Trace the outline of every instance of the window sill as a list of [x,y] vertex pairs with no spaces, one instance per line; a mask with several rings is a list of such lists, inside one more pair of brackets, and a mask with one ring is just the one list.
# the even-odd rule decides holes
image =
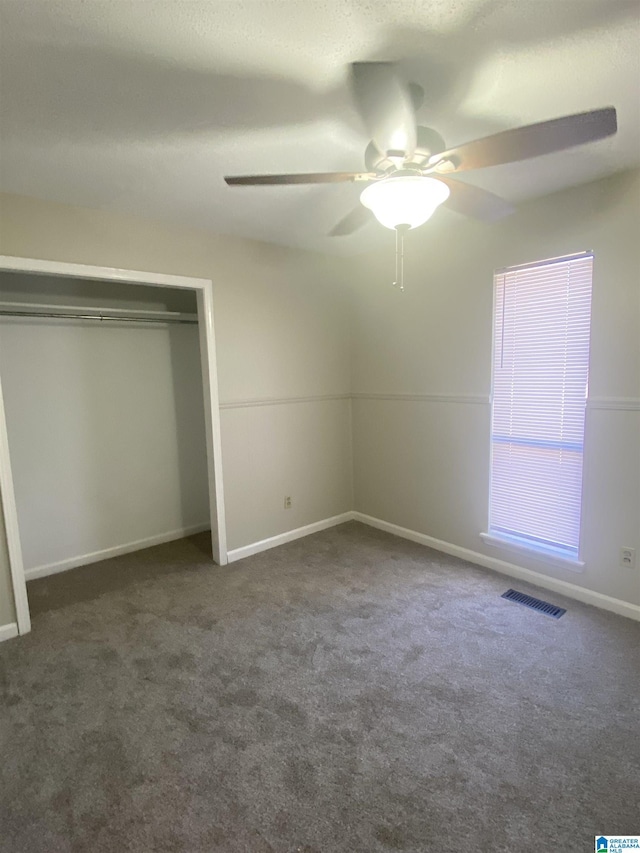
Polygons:
[[537,550],[505,538],[501,538],[493,534],[482,532],[480,536],[484,543],[488,545],[528,557],[539,561],[545,564],[554,566],[576,572],[582,572],[585,567],[585,562],[542,551]]

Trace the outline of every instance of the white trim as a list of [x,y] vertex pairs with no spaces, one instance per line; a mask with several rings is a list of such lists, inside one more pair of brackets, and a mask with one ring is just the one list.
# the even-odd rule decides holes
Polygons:
[[4,625],[0,626],[0,642],[12,639],[18,636],[19,632],[17,623],[9,623]]
[[640,411],[640,398],[635,397],[627,398],[601,397],[593,397],[588,400],[587,404],[587,408],[591,410],[637,411]]
[[227,565],[226,522],[223,485],[222,452],[217,366],[213,309],[213,286],[209,280],[203,288],[197,291],[197,301],[202,380],[203,386],[209,494],[209,505],[213,560],[220,565]]
[[303,526],[248,545],[233,549],[228,552],[228,563],[235,562],[258,553],[307,536],[354,519],[354,513],[350,511],[345,513]]
[[371,400],[423,402],[474,404],[487,405],[490,400],[489,395],[424,394],[394,394],[360,393],[341,393],[320,395],[296,396],[281,398],[259,398],[220,402],[219,406],[220,410],[265,406],[270,406],[302,403],[360,399]]
[[456,403],[482,405],[490,403],[490,398],[488,394],[429,394],[425,393],[417,394],[385,393],[353,393],[352,396],[355,399],[401,401],[444,403]]
[[640,606],[593,591],[562,580],[558,580],[536,572],[432,537],[367,515],[356,511],[352,514],[354,519],[370,526],[448,554],[489,569],[536,585],[588,604],[601,608],[635,620],[640,622]]
[[575,572],[580,572],[585,568],[585,563],[579,560],[575,560],[555,554],[542,552],[528,547],[523,544],[485,532],[480,532],[480,537],[484,543],[490,546],[510,551],[516,554],[520,554],[542,562]]
[[12,272],[21,272],[51,276],[73,277],[94,280],[100,280],[121,281],[127,283],[179,288],[198,289],[203,289],[210,283],[209,279],[164,274],[72,263],[60,262],[11,256],[0,256],[0,270]]
[[348,407],[348,419],[349,429],[348,433],[349,447],[350,475],[350,506],[355,506],[355,469],[354,462],[355,458],[354,451],[354,434],[353,411],[353,398],[350,396]]
[[0,380],[0,509],[3,513],[9,563],[17,623],[20,633],[24,634],[30,631],[31,625],[17,513],[9,447],[1,379]]
[[220,409],[232,409],[254,407],[316,402],[322,402],[338,400],[351,400],[351,394],[346,393],[342,394],[333,394],[278,398],[259,398],[222,402],[219,406]]
[[116,546],[55,562],[38,566],[25,570],[25,576],[29,581],[44,577],[105,560],[154,546],[181,539],[210,529],[208,522],[202,524],[186,527]]
[[[222,468],[222,456],[213,310],[213,284],[210,279],[171,275],[141,271],[0,255],[0,270],[51,276],[60,276],[101,281],[118,281],[126,283],[195,290],[197,295],[203,392],[205,416],[213,558],[220,565],[227,564],[226,536]],[[21,556],[18,523],[10,464],[6,422],[0,394],[0,485],[7,537],[17,619],[20,633],[30,631],[30,623],[24,571]]]
[[339,400],[352,400],[357,399],[370,400],[445,403],[456,403],[482,405],[488,404],[490,400],[489,395],[455,394],[414,394],[342,393],[320,395],[296,396],[281,398],[259,398],[220,402],[219,406],[220,410],[316,402],[325,402]]
[[556,256],[536,261],[528,262],[516,265],[494,269],[494,275],[502,275],[505,273],[513,271],[533,269],[543,266],[583,259],[590,257],[593,258],[593,250],[584,250],[561,256]]

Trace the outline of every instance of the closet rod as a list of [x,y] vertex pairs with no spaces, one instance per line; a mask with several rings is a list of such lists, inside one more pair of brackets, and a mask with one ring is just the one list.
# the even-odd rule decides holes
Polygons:
[[[140,310],[139,315],[145,314],[148,316],[135,316],[124,313],[127,309],[110,309],[101,312],[97,309],[49,305],[41,307],[51,309],[61,309],[59,310],[20,310],[28,307],[28,304],[14,303],[4,303],[5,307],[0,307],[0,316],[7,316],[28,318],[33,317],[91,320],[121,322],[164,323],[198,324],[197,318],[177,312],[148,311]],[[85,311],[95,311],[95,313],[81,313]]]

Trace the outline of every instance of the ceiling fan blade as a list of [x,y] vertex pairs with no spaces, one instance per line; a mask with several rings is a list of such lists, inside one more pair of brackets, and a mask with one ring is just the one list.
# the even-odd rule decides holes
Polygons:
[[[438,172],[456,172],[505,164],[559,151],[568,148],[601,139],[617,133],[616,109],[612,107],[581,113],[509,130],[464,144],[432,156],[428,162]],[[439,166],[440,161],[445,161]]]
[[391,152],[396,153],[400,156],[410,156],[415,152],[417,134],[414,101],[410,87],[402,81],[394,64],[386,62],[358,62],[351,65],[351,80],[353,97],[366,129],[379,151],[384,154]]
[[450,196],[442,205],[456,212],[480,220],[494,221],[514,212],[515,208],[507,201],[482,188],[439,175],[437,179],[446,184],[450,190]]
[[311,184],[333,183],[363,181],[368,181],[377,178],[376,173],[372,172],[361,173],[355,172],[338,172],[334,173],[312,173],[273,175],[227,176],[224,179],[228,186],[280,185]]
[[330,231],[329,236],[345,236],[353,233],[368,223],[373,217],[372,211],[360,204],[349,213]]

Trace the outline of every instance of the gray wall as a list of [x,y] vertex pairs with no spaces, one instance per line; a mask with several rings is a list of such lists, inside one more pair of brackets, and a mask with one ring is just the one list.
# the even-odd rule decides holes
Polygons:
[[[640,557],[640,240],[640,172],[631,172],[524,204],[515,216],[492,225],[436,217],[424,228],[409,235],[406,247],[406,289],[403,295],[391,287],[393,248],[390,238],[380,252],[352,261],[355,296],[353,351],[355,509],[469,550],[496,557],[632,603],[640,603],[640,572],[618,566],[620,546],[635,546]],[[487,527],[493,270],[505,266],[588,249],[595,251],[592,315],[590,398],[586,429],[583,530],[585,569],[581,575],[483,545],[478,534]]]

